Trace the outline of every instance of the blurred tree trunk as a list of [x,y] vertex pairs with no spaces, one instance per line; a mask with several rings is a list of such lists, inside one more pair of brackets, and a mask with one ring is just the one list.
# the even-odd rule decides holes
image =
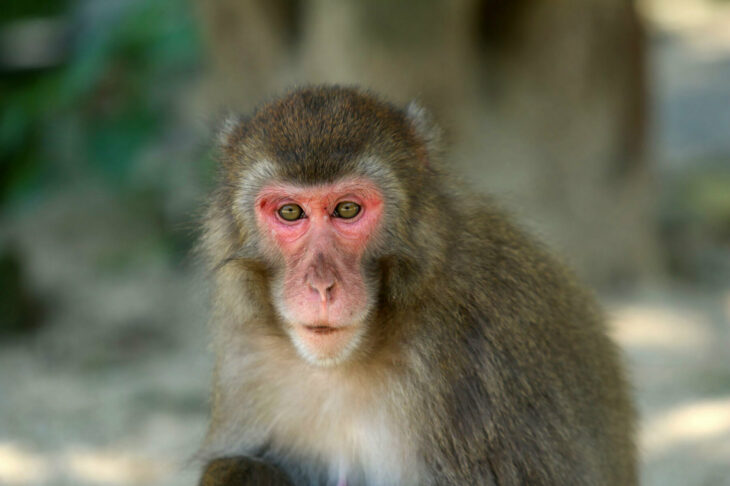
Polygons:
[[599,284],[622,282],[651,272],[656,264],[651,213],[652,193],[643,152],[645,103],[643,34],[632,0],[353,0],[199,0],[211,58],[210,85],[215,105],[245,110],[297,83],[337,82],[368,87],[399,103],[418,97],[446,130],[455,167],[479,188],[494,194],[561,253],[588,279]]

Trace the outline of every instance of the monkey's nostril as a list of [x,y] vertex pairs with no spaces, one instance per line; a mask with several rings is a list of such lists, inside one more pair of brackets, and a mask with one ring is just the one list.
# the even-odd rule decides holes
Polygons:
[[308,284],[311,289],[318,294],[322,302],[328,302],[331,298],[331,294],[332,290],[335,285],[335,281],[315,281],[309,280]]

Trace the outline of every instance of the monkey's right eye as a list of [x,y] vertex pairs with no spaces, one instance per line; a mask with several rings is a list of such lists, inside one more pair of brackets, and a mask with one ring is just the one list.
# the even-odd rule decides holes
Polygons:
[[284,220],[289,221],[294,221],[303,217],[304,213],[301,207],[295,204],[286,204],[279,209],[278,213]]

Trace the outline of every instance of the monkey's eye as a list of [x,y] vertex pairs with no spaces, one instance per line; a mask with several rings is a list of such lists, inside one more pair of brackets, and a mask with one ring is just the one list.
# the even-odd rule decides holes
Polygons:
[[290,221],[294,221],[303,217],[304,213],[301,207],[295,204],[287,204],[278,209],[278,214],[285,220]]
[[356,216],[360,211],[361,207],[357,204],[349,201],[345,201],[338,204],[335,209],[334,216],[346,219],[350,219]]

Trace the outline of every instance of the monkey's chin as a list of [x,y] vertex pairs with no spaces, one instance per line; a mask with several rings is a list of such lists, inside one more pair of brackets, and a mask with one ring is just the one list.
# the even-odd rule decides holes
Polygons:
[[297,351],[301,357],[311,364],[324,367],[335,366],[347,360],[360,343],[362,325],[331,326],[327,325],[309,325],[295,324],[289,327],[290,337]]

